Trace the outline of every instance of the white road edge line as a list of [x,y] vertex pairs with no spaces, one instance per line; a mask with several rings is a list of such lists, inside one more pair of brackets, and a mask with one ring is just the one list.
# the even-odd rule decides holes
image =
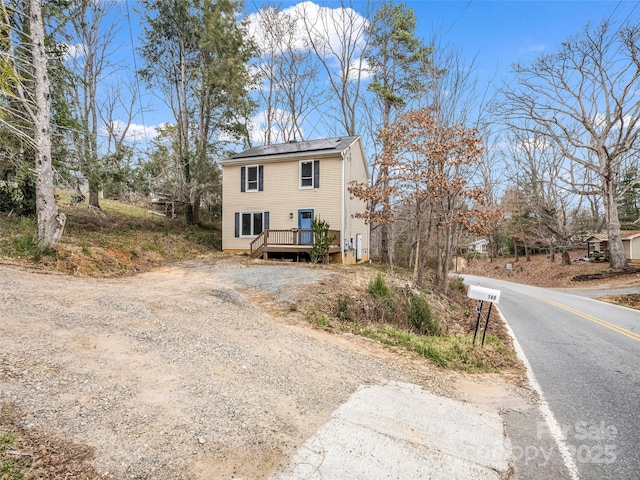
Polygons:
[[561,428],[550,408],[543,394],[540,386],[536,379],[531,366],[526,357],[510,326],[498,308],[498,313],[512,339],[516,353],[525,366],[529,382],[531,386],[538,394],[540,399],[539,409],[550,431],[552,437],[555,441],[565,465],[569,473],[572,480],[579,480],[579,476],[577,466],[573,459],[567,446],[566,441]]

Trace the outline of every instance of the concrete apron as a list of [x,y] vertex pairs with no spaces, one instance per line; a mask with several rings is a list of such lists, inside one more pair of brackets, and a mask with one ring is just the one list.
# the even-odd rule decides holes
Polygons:
[[324,425],[299,449],[286,469],[270,478],[273,480],[292,480],[315,479],[330,480],[361,479],[365,480],[394,478],[406,480],[417,479],[500,479],[508,476],[511,445],[504,432],[503,422],[499,415],[482,410],[473,405],[431,394],[412,384],[392,382],[385,385],[362,386],[332,414],[332,419]]

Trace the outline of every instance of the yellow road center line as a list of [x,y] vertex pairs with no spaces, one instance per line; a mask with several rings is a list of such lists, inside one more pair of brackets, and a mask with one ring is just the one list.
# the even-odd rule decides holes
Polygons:
[[575,314],[600,325],[636,341],[640,342],[640,334],[624,328],[606,321],[594,316],[573,308],[560,303],[532,293],[516,290],[520,293],[530,296]]

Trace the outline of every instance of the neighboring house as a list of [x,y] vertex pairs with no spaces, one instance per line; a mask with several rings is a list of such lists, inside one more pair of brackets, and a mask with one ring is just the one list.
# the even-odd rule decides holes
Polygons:
[[297,254],[311,251],[313,242],[312,219],[319,218],[328,222],[334,239],[330,249],[332,260],[344,263],[357,263],[369,260],[370,246],[369,227],[362,218],[354,218],[355,213],[365,213],[366,203],[351,196],[348,190],[349,183],[354,181],[367,184],[369,177],[362,142],[358,135],[338,138],[293,142],[251,148],[220,162],[223,174],[222,219],[222,249],[227,252],[249,252],[254,257],[267,258],[269,254]]
[[479,253],[484,254],[488,253],[488,247],[489,241],[486,239],[480,239],[466,244],[466,251],[474,251]]
[[[640,262],[640,230],[621,230],[621,236],[626,258],[630,261]],[[604,233],[591,234],[586,240],[587,244],[587,256],[592,258],[595,254],[604,258],[609,258],[608,234]]]

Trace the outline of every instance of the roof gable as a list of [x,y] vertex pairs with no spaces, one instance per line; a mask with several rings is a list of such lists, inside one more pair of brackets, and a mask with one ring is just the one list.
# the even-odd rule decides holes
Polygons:
[[[640,236],[640,230],[622,230],[620,232],[622,240],[630,240]],[[604,233],[596,233],[587,237],[587,242],[595,240],[596,241],[608,241],[608,234]]]
[[603,233],[595,233],[590,235],[589,235],[586,240],[587,242],[592,241],[607,241],[608,239],[608,235]]
[[488,240],[486,239],[477,239],[479,240],[472,241],[467,243],[467,245],[475,245],[488,244]]
[[640,230],[623,230],[622,229],[621,234],[622,239],[632,239],[637,237],[640,236]]

